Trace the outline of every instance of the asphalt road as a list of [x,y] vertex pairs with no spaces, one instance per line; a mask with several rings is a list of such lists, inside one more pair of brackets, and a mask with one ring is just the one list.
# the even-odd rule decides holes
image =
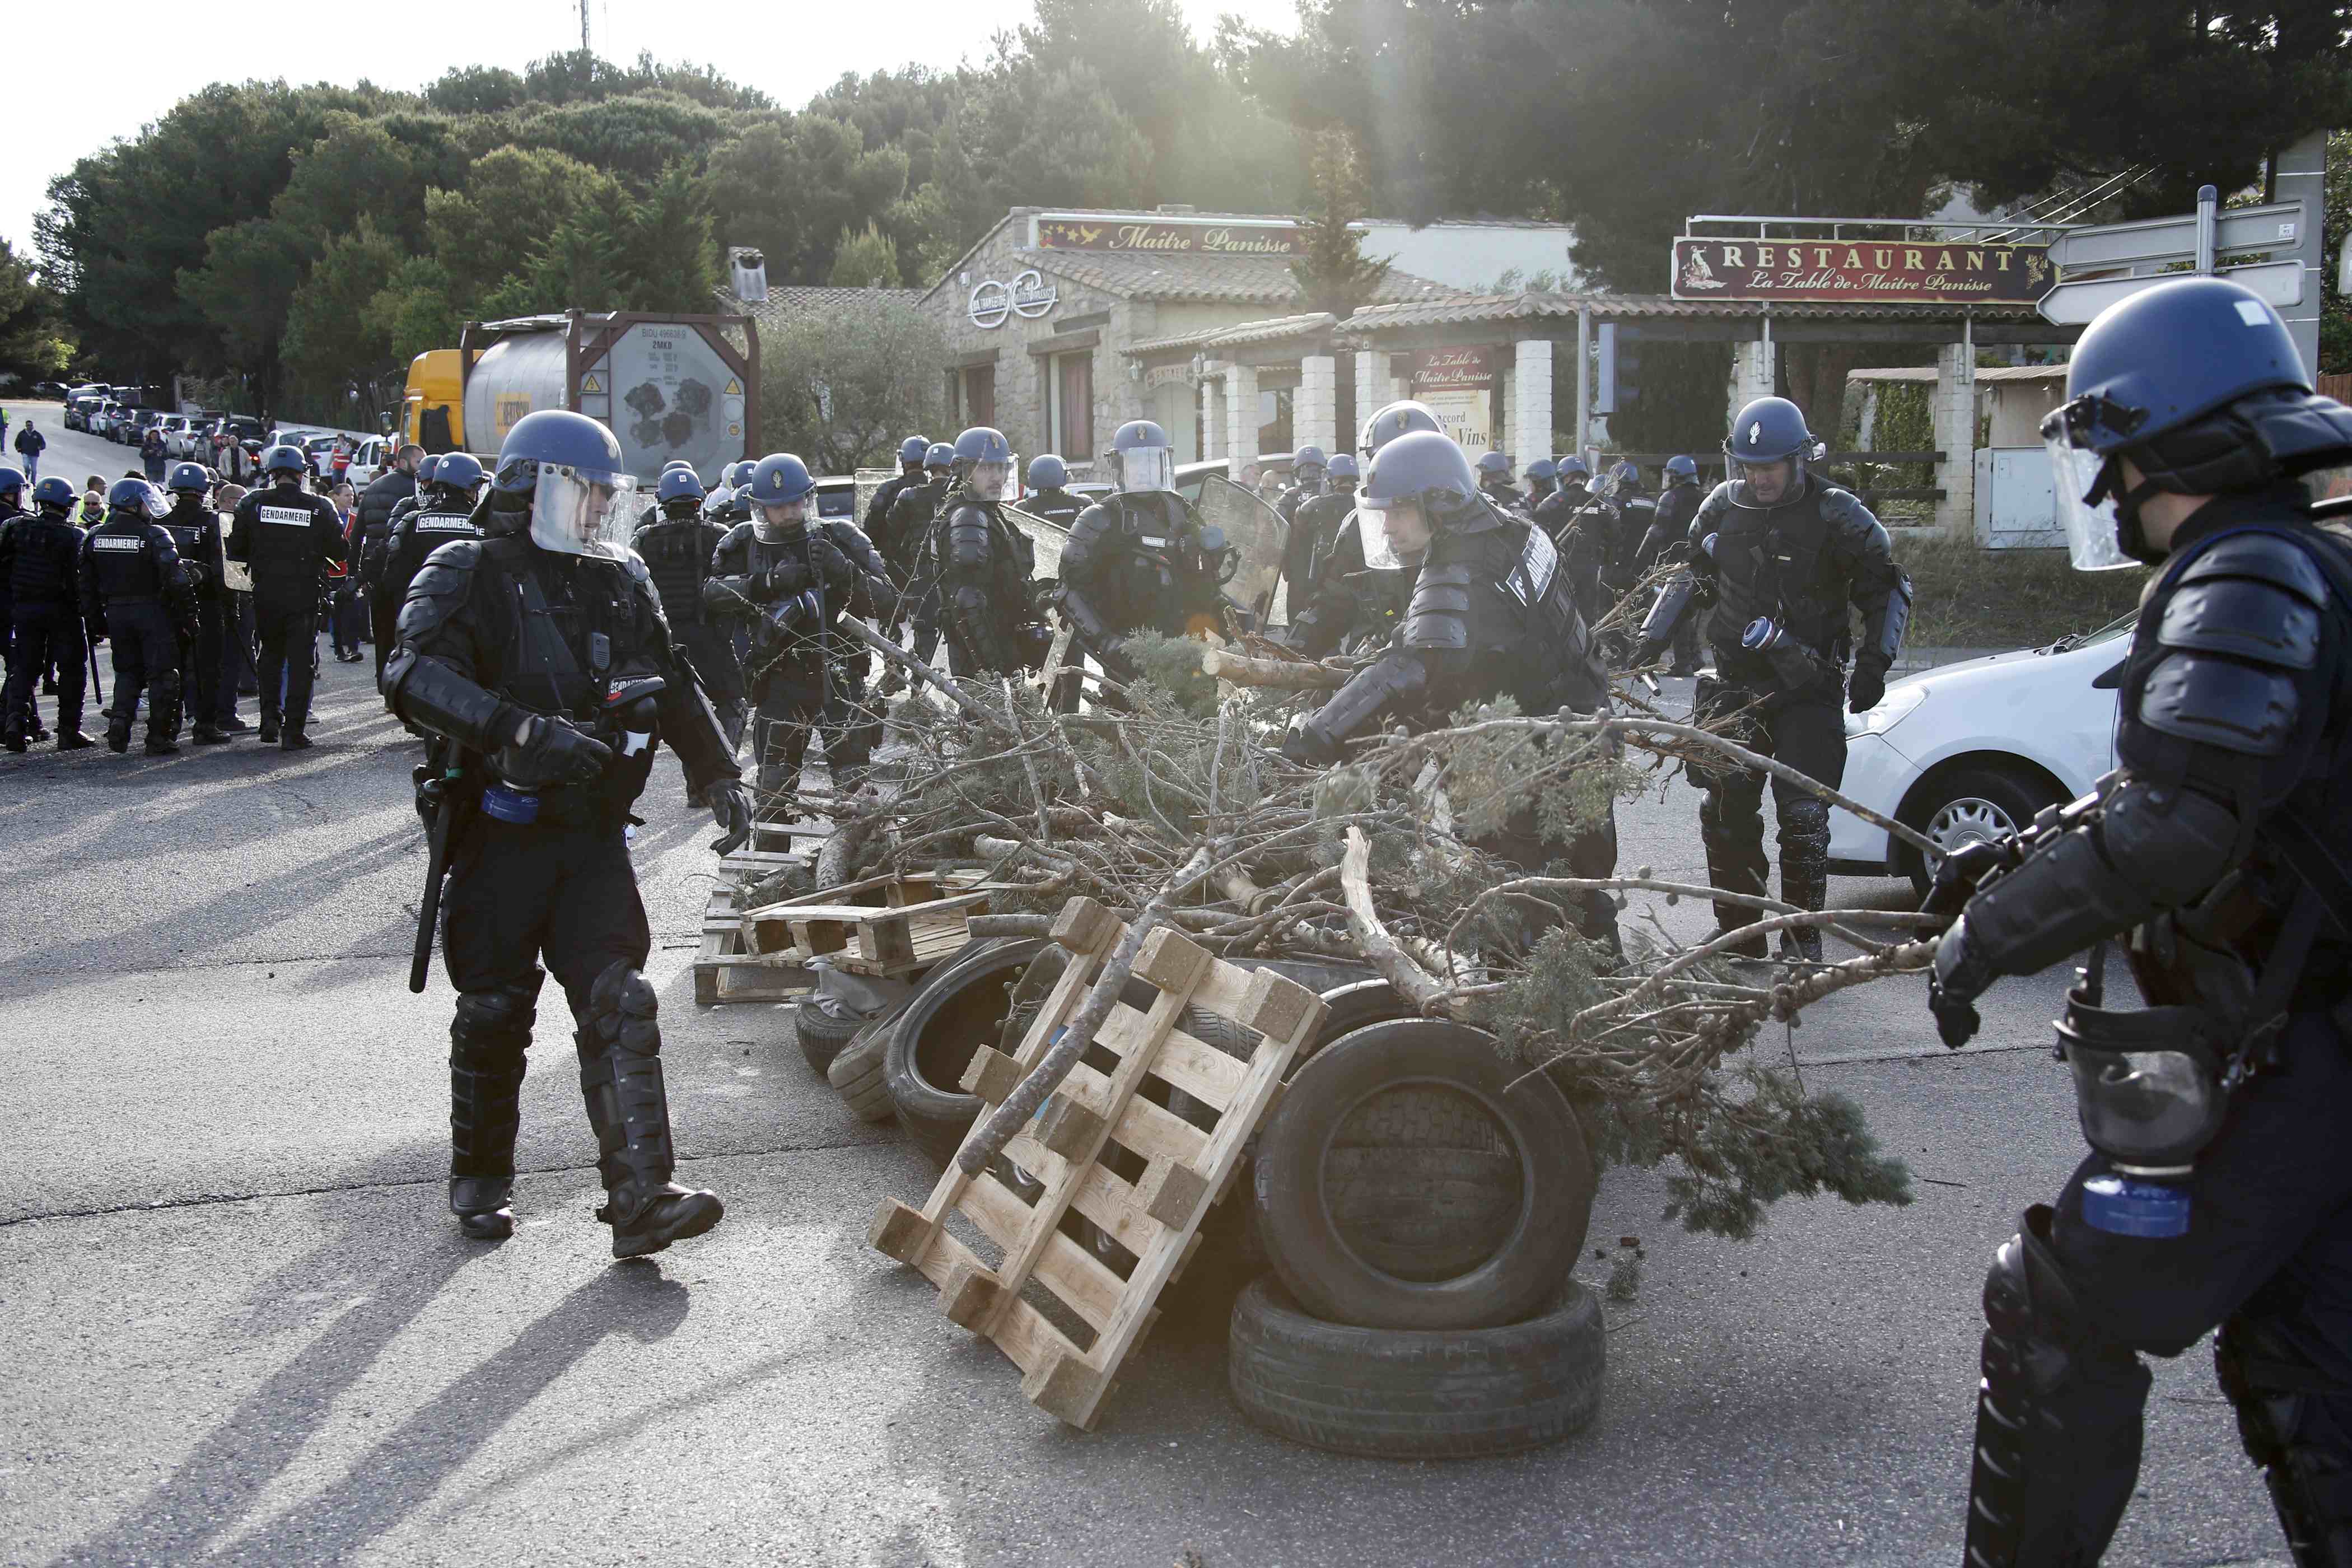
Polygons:
[[[1664,1222],[1657,1173],[1612,1171],[1597,1203],[1592,1237],[1640,1236],[1648,1256],[1637,1300],[1609,1309],[1609,1384],[1599,1422],[1572,1442],[1517,1458],[1453,1464],[1364,1462],[1297,1447],[1248,1427],[1224,1394],[1221,1324],[1168,1322],[1133,1360],[1095,1434],[1066,1431],[1021,1400],[1013,1368],[939,1316],[930,1289],[864,1247],[866,1220],[884,1194],[919,1200],[933,1173],[891,1130],[856,1122],[798,1058],[784,1008],[694,1009],[688,967],[710,868],[709,817],[685,809],[676,768],[660,764],[639,838],[684,1177],[726,1195],[723,1226],[649,1262],[610,1263],[561,1005],[552,993],[525,1100],[517,1236],[495,1248],[461,1241],[445,1214],[446,982],[412,998],[403,982],[423,850],[405,782],[414,749],[382,711],[363,667],[327,663],[312,752],[290,757],[247,741],[169,757],[0,753],[0,976],[9,1131],[0,1148],[0,1563],[95,1563],[1171,1564],[1189,1551],[1210,1568],[1432,1563],[1913,1563],[1957,1560],[1985,1262],[2022,1206],[2052,1194],[2080,1153],[2067,1084],[2046,1050],[2055,977],[1996,990],[1982,1044],[1957,1056],[1936,1047],[1916,985],[1891,982],[1833,1000],[1759,1049],[1796,1052],[1808,1087],[1852,1094],[1918,1180],[1906,1209],[1784,1203],[1750,1243],[1695,1237]],[[2284,1556],[2201,1348],[2158,1370],[2142,1484],[2110,1562],[2204,1565]],[[1695,797],[1677,784],[1622,810],[1623,864],[1698,878]],[[125,449],[53,434],[52,472],[120,474]],[[1838,879],[1836,899],[1899,900],[1899,886]],[[1706,919],[1686,904],[1654,912],[1685,935]]]

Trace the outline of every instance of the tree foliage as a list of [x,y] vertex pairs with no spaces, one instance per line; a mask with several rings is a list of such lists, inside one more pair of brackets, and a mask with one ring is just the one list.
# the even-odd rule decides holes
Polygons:
[[37,279],[30,260],[16,254],[9,241],[0,237],[0,384],[14,379],[30,382],[61,375],[71,360],[73,346],[66,329],[62,301]]
[[940,418],[944,390],[940,371],[946,352],[943,335],[934,321],[896,298],[877,296],[846,306],[800,317],[763,337],[761,347],[761,437],[765,449],[795,451],[818,473],[845,473],[885,460],[906,430],[934,427]]
[[1355,151],[1344,131],[1329,130],[1317,134],[1313,161],[1314,199],[1301,220],[1302,253],[1290,266],[1310,311],[1328,311],[1344,319],[1374,299],[1391,268],[1389,261],[1364,256],[1362,233],[1349,226],[1362,217],[1363,186]]

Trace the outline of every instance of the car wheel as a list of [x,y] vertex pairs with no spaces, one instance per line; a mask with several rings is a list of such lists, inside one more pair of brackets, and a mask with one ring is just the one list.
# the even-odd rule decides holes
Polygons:
[[1564,1438],[1590,1425],[1598,1411],[1605,1374],[1606,1345],[1601,1310],[1590,1290],[1570,1279],[1523,1321],[1465,1331],[1377,1330],[1338,1324],[1309,1315],[1270,1278],[1244,1289],[1232,1313],[1227,1365],[1230,1392],[1250,1421],[1278,1435],[1335,1452],[1392,1458],[1461,1458],[1516,1452]]
[[[2044,783],[2018,770],[1990,764],[1956,769],[1906,814],[1904,818],[1938,846],[1939,856],[1975,842],[1989,841],[2028,826],[2040,809],[2058,802],[2058,795]],[[1936,867],[1917,850],[1905,845],[1901,849],[1903,867],[1921,898],[1927,892]]]
[[976,944],[932,972],[892,1027],[885,1056],[884,1081],[900,1123],[912,1141],[942,1167],[951,1159],[982,1108],[979,1098],[960,1089],[962,1073],[977,1048],[998,1036],[1009,1006],[1008,992],[1046,942],[1036,938]]

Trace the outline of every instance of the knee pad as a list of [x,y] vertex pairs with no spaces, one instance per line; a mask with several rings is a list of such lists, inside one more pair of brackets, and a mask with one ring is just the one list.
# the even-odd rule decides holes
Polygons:
[[2102,1331],[2095,1316],[2085,1310],[2076,1286],[2059,1259],[2050,1239],[2054,1211],[2045,1204],[2026,1210],[2019,1232],[1999,1248],[1986,1278],[1982,1306],[1988,1327],[1984,1372],[1989,1380],[1994,1376],[1995,1342],[2005,1342],[2008,1352],[2021,1355],[2017,1371],[2034,1385],[2051,1384],[2087,1368],[2113,1373],[2135,1373],[2144,1384],[2148,1377],[2133,1349]]
[[625,959],[617,960],[601,973],[591,987],[584,1028],[607,1048],[615,1047],[637,1057],[657,1056],[660,1044],[657,1021],[657,995],[635,965]]
[[451,1029],[453,1043],[461,1049],[511,1047],[518,1037],[526,1045],[535,1022],[539,980],[527,986],[509,987],[459,994]]
[[1830,837],[1830,814],[1828,803],[1806,795],[1793,800],[1775,803],[1780,838],[1784,843],[1818,843],[1825,848]]

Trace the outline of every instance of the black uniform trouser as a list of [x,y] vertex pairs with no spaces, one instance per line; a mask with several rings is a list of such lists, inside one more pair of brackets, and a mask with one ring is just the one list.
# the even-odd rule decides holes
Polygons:
[[650,952],[649,929],[622,826],[569,828],[540,825],[516,826],[478,815],[472,816],[453,854],[450,878],[444,894],[445,967],[453,986],[462,994],[506,990],[536,994],[543,964],[562,987],[577,1018],[585,1018],[591,988],[599,974],[617,960],[641,969]]
[[219,592],[199,590],[196,602],[196,633],[193,639],[179,647],[185,701],[192,722],[210,727],[217,725],[223,716],[218,705],[225,641],[224,607]]
[[866,767],[880,740],[884,714],[882,703],[869,700],[869,666],[872,657],[864,644],[843,633],[830,651],[826,725],[827,768],[835,773]]
[[743,673],[736,651],[731,628],[697,619],[672,623],[672,633],[717,712],[731,742],[740,744],[745,720]]
[[[762,816],[779,816],[788,810],[782,798],[797,790],[805,752],[812,732],[827,720],[824,679],[821,668],[812,675],[805,670],[782,668],[766,675],[757,683],[752,724],[758,810]],[[827,753],[829,764],[836,760],[829,734]]]
[[2280,1468],[2302,1468],[2336,1521],[2352,1520],[2352,1161],[2344,1158],[2343,1128],[2352,1121],[2352,1043],[2323,1015],[2298,1015],[2286,1030],[2284,1072],[2258,1076],[2234,1094],[2222,1129],[2183,1184],[2190,1202],[2189,1233],[2175,1238],[2132,1238],[2091,1227],[2082,1217],[2084,1182],[2109,1169],[2101,1156],[2085,1159],[2050,1211],[2033,1210],[2027,1219],[2060,1278],[2027,1268],[2032,1304],[2020,1316],[2021,1292],[2003,1287],[2000,1262],[1986,1290],[1989,1319],[1969,1543],[1986,1561],[2034,1565],[2096,1562],[2135,1490],[2149,1376],[2138,1355],[2177,1356],[2218,1327],[2216,1366],[2251,1456],[2271,1471],[2275,1500]]
[[260,710],[265,721],[278,721],[299,730],[308,720],[313,687],[317,608],[316,595],[256,593],[254,606],[258,651],[257,677]]
[[0,706],[0,734],[22,739],[37,730],[37,683],[43,671],[54,665],[57,672],[58,734],[68,734],[79,726],[85,698],[85,649],[83,627],[78,608],[67,605],[29,604],[15,607],[11,625],[5,704]]
[[394,643],[397,618],[406,584],[394,584],[381,577],[368,588],[367,608],[377,685],[381,688],[384,668]]
[[173,619],[156,599],[117,599],[107,603],[105,629],[111,647],[115,688],[108,709],[110,739],[120,741],[129,736],[142,692],[148,697],[149,741],[168,741],[177,733],[180,700],[179,639]]
[[[1833,685],[1822,697],[1794,700],[1774,698],[1754,707],[1759,694],[1749,689],[1703,681],[1695,709],[1697,722],[1730,719],[1727,737],[1834,789],[1841,785],[1847,754],[1843,717]],[[1699,814],[1711,885],[1727,890],[1761,897],[1766,894],[1768,864],[1763,848],[1761,806],[1767,774],[1727,763],[1688,770],[1705,794]],[[1776,781],[1771,782],[1780,854],[1782,900],[1801,909],[1820,910],[1826,893],[1829,807],[1815,795]],[[1751,907],[1717,902],[1717,921],[1726,930],[1757,921],[1761,912]]]

